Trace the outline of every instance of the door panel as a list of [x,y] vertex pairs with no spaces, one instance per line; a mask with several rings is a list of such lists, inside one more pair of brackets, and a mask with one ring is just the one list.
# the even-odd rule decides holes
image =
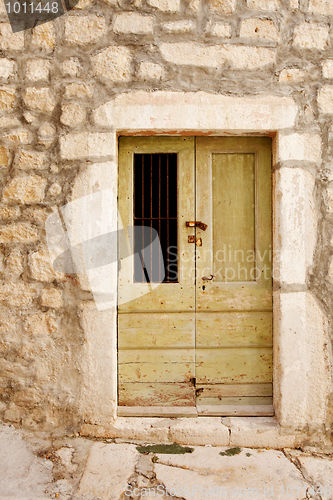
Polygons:
[[[196,219],[208,224],[207,231],[197,230],[197,237],[202,238],[202,245],[196,252],[197,275],[196,290],[196,370],[197,403],[198,413],[227,415],[237,414],[273,414],[272,401],[272,326],[271,246],[271,141],[267,138],[198,137],[196,141]],[[223,388],[232,387],[232,394],[226,395]],[[265,396],[260,389],[261,383],[265,388]],[[252,389],[249,394],[244,393],[244,384],[247,390]]]
[[[166,268],[164,283],[154,283],[154,273],[149,273],[152,261],[149,246],[142,253],[143,260],[133,258],[121,259],[118,286],[118,370],[120,415],[132,415],[131,407],[136,407],[135,414],[166,415],[195,413],[195,292],[194,273],[195,247],[187,243],[188,231],[185,221],[194,219],[194,138],[131,138],[121,137],[119,143],[119,212],[124,228],[143,225],[155,228],[158,232]],[[147,282],[142,263],[147,267],[152,283]],[[167,253],[167,248],[173,246],[173,261]],[[131,251],[139,250],[135,246],[138,238],[133,238]],[[157,266],[157,275],[160,270],[160,262]],[[123,252],[120,247],[120,259]]]

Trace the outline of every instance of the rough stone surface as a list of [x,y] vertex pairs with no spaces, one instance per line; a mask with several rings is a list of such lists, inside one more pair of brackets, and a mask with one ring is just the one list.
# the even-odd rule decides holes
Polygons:
[[279,142],[279,161],[296,160],[318,162],[321,160],[321,154],[322,142],[319,134],[311,134],[307,133],[303,134],[295,133],[296,134],[285,135],[281,135]]
[[331,500],[333,495],[332,488],[333,464],[333,460],[325,460],[321,457],[309,456],[300,456],[296,459],[301,468],[302,473],[306,479],[319,488],[320,493],[323,500]]
[[29,170],[34,169],[38,170],[47,168],[46,158],[47,158],[45,153],[36,151],[28,150],[23,150],[20,151],[15,159],[15,164],[16,168],[23,170]]
[[127,47],[121,46],[113,46],[105,49],[94,57],[93,55],[93,61],[96,75],[102,77],[109,79],[116,82],[129,80],[131,73],[131,52]]
[[25,91],[24,100],[25,104],[31,109],[38,110],[46,112],[52,112],[55,106],[55,101],[49,89],[50,88],[39,88],[33,87],[29,88]]
[[164,12],[176,12],[180,10],[180,0],[148,0],[148,4],[153,7]]
[[163,28],[166,32],[171,33],[186,33],[193,32],[195,29],[195,23],[192,21],[186,20],[182,20],[184,21],[176,21],[168,22],[163,25]]
[[31,44],[33,48],[37,48],[42,51],[49,52],[53,51],[55,43],[55,29],[53,23],[49,22],[50,23],[45,23],[38,26],[33,29],[32,35]]
[[220,22],[216,22],[218,23],[214,23],[211,27],[210,25],[207,27],[207,31],[210,35],[218,37],[224,37],[229,38],[231,35],[231,26]]
[[0,23],[0,50],[12,50],[16,51],[24,49],[24,34],[22,31],[17,33],[12,33],[11,27],[9,23]]
[[104,18],[100,16],[94,15],[85,15],[83,16],[67,16],[65,19],[65,40],[71,44],[75,44],[84,45],[97,40],[102,36],[103,36],[106,30],[106,23]]
[[0,485],[0,495],[4,498],[21,498],[26,497],[41,498],[45,498],[45,489],[53,481],[52,471],[53,463],[49,460],[37,458],[18,432],[11,426],[2,426],[0,430],[0,438],[1,442],[0,451],[0,474],[2,478]]
[[41,302],[42,306],[56,309],[62,306],[63,302],[62,297],[62,293],[61,291],[56,289],[57,288],[46,288],[42,291],[41,298]]
[[125,33],[147,34],[153,32],[153,18],[150,16],[144,16],[134,12],[129,13],[125,13],[119,14],[115,17],[113,25],[113,30],[117,33]]
[[256,68],[273,64],[275,60],[275,51],[267,48],[249,47],[232,45],[208,46],[204,47],[194,43],[184,42],[178,43],[163,43],[160,48],[163,57],[169,62],[180,65],[189,65],[218,68],[224,63],[229,62],[236,68]]
[[74,134],[69,134],[65,137],[61,139],[60,145],[61,149],[61,156],[64,158],[71,159],[89,157],[98,157],[109,156],[113,154],[113,138],[111,133],[92,133],[84,132],[86,133]]
[[125,491],[129,479],[134,469],[135,464],[139,458],[139,454],[136,450],[134,445],[125,444],[121,445],[101,443],[94,443],[90,451],[86,468],[80,483],[78,494],[85,498],[94,498],[92,497],[107,498],[117,500]]
[[310,0],[309,3],[309,12],[317,14],[327,15],[329,16],[333,16],[333,6],[330,0]]
[[34,298],[36,294],[36,289],[32,285],[23,283],[9,283],[0,285],[0,301],[5,304],[10,306],[19,307],[27,307],[31,305]]
[[[218,452],[225,452],[225,448],[196,448],[193,453],[182,455],[158,455],[158,461],[155,465],[156,476],[165,486],[167,492],[171,495],[189,500],[197,500],[207,498],[207,491],[212,496],[228,498],[242,494],[264,500],[272,491],[275,499],[282,500],[281,485],[285,491],[289,485],[294,491],[298,489],[302,491],[301,497],[305,498],[308,483],[281,452],[273,450],[266,451],[260,450],[245,449],[235,456],[220,456]],[[263,477],[263,471],[270,477],[269,484]]]
[[17,68],[15,61],[5,58],[0,58],[0,78],[2,78],[8,80],[9,78],[14,76],[16,72],[16,66]]
[[44,80],[48,80],[50,71],[51,63],[49,60],[41,59],[36,59],[27,61],[26,72],[27,79],[31,81]]
[[306,72],[300,69],[296,68],[287,68],[282,70],[279,76],[279,81],[281,82],[292,83],[296,83],[305,79],[306,75]]
[[241,23],[240,36],[243,37],[257,38],[261,38],[273,41],[279,41],[279,35],[278,31],[273,22],[269,20],[253,19],[246,19]]
[[42,314],[37,314],[27,317],[24,324],[24,328],[26,333],[33,335],[47,335],[56,331],[57,329],[57,323],[55,319],[51,315],[47,313],[40,313]]
[[9,225],[4,225],[0,227],[0,243],[30,243],[34,242],[38,240],[38,233],[37,228],[32,225],[28,223],[16,223]]
[[333,59],[329,59],[322,62],[322,68],[323,76],[328,79],[333,79]]
[[209,7],[212,11],[223,14],[231,14],[234,12],[236,5],[236,0],[209,0]]
[[324,50],[328,42],[329,32],[328,27],[323,26],[313,23],[305,22],[295,28],[295,33],[294,40],[293,44],[302,48]]
[[37,175],[30,175],[32,176],[19,177],[13,178],[8,185],[4,189],[2,201],[5,202],[18,202],[28,204],[41,202],[44,197],[44,192],[47,180]]
[[84,83],[70,83],[66,85],[65,92],[65,97],[70,98],[74,97],[78,98],[91,97],[93,96],[93,89],[91,85]]
[[247,2],[247,6],[251,9],[261,10],[274,11],[278,11],[281,6],[281,0],[246,0]]
[[0,110],[8,110],[13,107],[15,100],[15,89],[8,87],[0,86]]
[[42,247],[35,251],[30,253],[28,258],[30,273],[32,278],[39,281],[47,282],[52,281],[57,278],[61,278],[61,273],[54,271],[47,248]]
[[163,69],[160,65],[147,61],[140,63],[137,74],[140,79],[147,80],[159,80],[162,78],[163,74]]
[[318,96],[318,104],[323,114],[333,114],[333,86],[327,85],[326,85],[319,91]]

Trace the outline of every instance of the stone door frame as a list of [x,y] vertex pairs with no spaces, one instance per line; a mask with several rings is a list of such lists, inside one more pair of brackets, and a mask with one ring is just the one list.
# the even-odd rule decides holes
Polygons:
[[[76,180],[73,190],[73,199],[86,195],[97,189],[112,189],[114,194],[112,212],[117,213],[117,138],[122,135],[236,135],[269,136],[273,138],[273,331],[273,401],[278,429],[288,433],[308,428],[324,430],[330,390],[330,364],[328,326],[327,319],[318,302],[308,289],[308,274],[311,269],[317,238],[317,214],[314,196],[315,180],[310,168],[321,160],[321,144],[319,135],[311,132],[298,132],[296,126],[298,107],[292,98],[271,96],[245,97],[233,97],[197,92],[136,91],[120,94],[95,110],[93,116],[95,131],[69,134],[61,139],[61,157],[69,159],[90,159]],[[125,425],[132,437],[143,438],[152,435],[147,429],[148,419],[116,417],[117,391],[116,306],[98,311],[94,303],[84,303],[81,312],[81,323],[85,337],[85,348],[81,364],[83,382],[80,395],[79,410],[85,423],[86,433],[93,434],[99,427],[101,434],[124,435],[120,428]],[[207,423],[199,433],[207,439]],[[85,279],[81,278],[81,287],[89,289]],[[283,447],[293,443],[283,440]],[[139,427],[147,430],[133,431]]]

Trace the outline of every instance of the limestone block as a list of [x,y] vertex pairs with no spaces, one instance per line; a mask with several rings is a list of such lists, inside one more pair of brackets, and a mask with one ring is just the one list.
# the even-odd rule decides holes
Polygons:
[[[329,274],[328,272],[330,280],[333,282],[333,260],[331,260],[329,268]],[[333,192],[332,193],[333,195]]]
[[305,79],[306,75],[306,72],[300,69],[296,68],[284,68],[280,73],[279,77],[279,81],[285,83],[296,83]]
[[188,6],[189,11],[192,13],[197,14],[200,10],[201,4],[201,0],[190,0]]
[[321,112],[325,114],[333,114],[333,85],[324,85],[319,91],[317,100]]
[[86,422],[97,424],[109,423],[115,413],[116,403],[117,356],[116,341],[116,333],[117,329],[116,322],[116,314],[114,309],[109,309],[102,311],[97,311],[96,306],[93,301],[87,302],[81,304],[79,313],[84,342],[78,362],[83,377],[80,395],[78,404],[82,415]]
[[22,416],[21,409],[13,403],[10,403],[7,408],[4,414],[4,421],[7,422],[12,422],[19,423],[21,420]]
[[91,84],[81,83],[83,82],[80,82],[76,83],[70,83],[66,84],[65,89],[65,97],[67,98],[74,97],[78,98],[91,97],[93,96],[93,88]]
[[6,264],[5,277],[7,279],[15,279],[19,278],[23,271],[24,270],[23,255],[20,249],[16,248],[11,251],[6,260]]
[[149,16],[142,15],[138,13],[134,12],[127,12],[125,13],[118,14],[114,17],[113,28],[114,32],[128,34],[132,33],[137,34],[146,34],[153,33],[153,17]]
[[180,0],[148,0],[148,4],[151,6],[156,8],[164,12],[178,12],[180,9]]
[[0,146],[0,166],[5,167],[7,167],[9,164],[11,156],[8,149],[6,147],[2,146]]
[[14,219],[19,217],[20,215],[20,208],[18,207],[13,207],[5,205],[1,206],[0,207],[0,219],[5,220],[10,219]]
[[53,22],[49,22],[37,26],[33,29],[32,34],[31,44],[33,48],[37,48],[46,52],[53,51],[55,44],[55,31]]
[[81,123],[85,120],[86,113],[83,107],[75,103],[70,103],[62,105],[62,113],[60,117],[60,121],[65,125],[73,127]]
[[0,110],[8,110],[12,108],[13,108],[15,100],[15,89],[10,87],[0,86]]
[[31,81],[44,80],[48,80],[50,71],[51,63],[49,60],[43,59],[34,59],[27,61],[26,71],[26,75],[27,79]]
[[24,329],[28,334],[35,335],[47,335],[56,331],[58,327],[57,322],[54,317],[53,317],[48,313],[42,313],[38,314],[35,314],[27,317],[24,323]]
[[322,62],[322,71],[324,78],[331,79],[333,79],[333,59],[328,59]]
[[209,0],[208,5],[209,3],[209,9],[215,12],[223,14],[231,14],[235,11],[236,5],[236,0]]
[[22,50],[24,47],[24,32],[22,31],[17,33],[13,33],[11,27],[9,23],[0,23],[0,50]]
[[247,4],[248,8],[252,9],[261,10],[273,11],[277,11],[280,9],[281,5],[281,0],[247,0]]
[[43,209],[39,207],[35,206],[36,207],[30,207],[24,210],[24,216],[30,218],[35,222],[37,223],[41,223],[45,222],[49,213],[47,209]]
[[28,263],[31,277],[37,281],[50,282],[57,278],[59,281],[63,278],[63,274],[58,272],[53,269],[51,260],[50,259],[49,253],[46,247],[41,247],[36,251],[30,252],[28,258]]
[[15,129],[4,134],[2,136],[3,139],[11,142],[18,143],[27,144],[31,142],[32,137],[28,130],[26,129],[21,128],[19,129]]
[[78,493],[79,497],[90,498],[97,498],[112,500],[118,500],[125,491],[129,478],[133,474],[135,465],[139,457],[139,454],[134,445],[128,444],[116,444],[94,443],[91,448],[85,471],[80,482]]
[[291,10],[297,10],[299,7],[299,0],[290,0],[290,4],[289,5]]
[[47,168],[47,157],[45,153],[36,151],[22,149],[15,157],[15,167],[22,170],[29,170],[34,169],[39,170]]
[[314,192],[315,180],[313,175],[309,172],[299,168],[288,168],[284,167],[275,172],[275,208],[275,241],[279,241],[279,252],[275,252],[273,267],[274,271],[274,278],[279,281],[290,284],[305,284],[308,272],[313,262],[313,258],[317,237],[317,216],[315,207]]
[[35,87],[31,87],[26,89],[23,99],[26,106],[32,109],[41,111],[46,112],[52,112],[54,108],[56,103],[54,98],[50,91],[50,89],[46,87],[39,88]]
[[65,76],[69,75],[70,76],[77,76],[81,68],[79,61],[75,58],[71,57],[73,58],[66,59],[62,62],[60,67],[62,72]]
[[276,405],[275,410],[281,426],[295,428],[309,425],[310,429],[317,429],[324,426],[326,418],[326,402],[331,392],[331,383],[328,325],[327,320],[317,301],[310,292],[292,292],[288,293],[280,293],[279,304],[276,311],[274,326],[279,333],[279,347],[274,351],[273,369],[274,389]]
[[321,26],[315,23],[304,22],[297,26],[294,31],[294,38],[293,45],[303,48],[323,50],[326,48],[328,42],[329,32],[329,28],[326,26]]
[[41,305],[45,307],[56,308],[54,309],[62,307],[63,302],[62,297],[62,292],[59,290],[55,288],[44,288],[41,294]]
[[15,61],[14,61],[4,57],[0,58],[0,78],[6,79],[7,80],[11,77],[15,76],[17,68],[16,65]]
[[73,133],[60,138],[60,154],[63,159],[72,159],[88,157],[102,157],[114,154],[114,137],[112,133],[97,133],[83,132],[78,134]]
[[250,18],[242,21],[241,26],[240,33],[240,37],[260,38],[275,41],[279,41],[279,33],[273,22],[269,20],[265,20]]
[[209,29],[209,34],[213,36],[230,38],[231,36],[231,26],[220,22],[217,22],[212,25]]
[[21,123],[18,119],[13,116],[1,116],[0,119],[0,128],[6,128],[13,127],[21,125]]
[[121,46],[110,46],[103,50],[92,58],[94,69],[94,74],[98,76],[104,77],[116,82],[127,81],[130,79],[131,73],[131,51],[127,47]]
[[297,443],[297,437],[295,433],[291,434],[281,434],[279,425],[275,417],[228,417],[221,420],[226,425],[227,425],[230,431],[230,446],[235,446],[257,448],[273,448],[280,449],[284,447],[294,447]]
[[[186,130],[209,131],[213,130],[220,133],[226,130],[243,131],[251,130],[258,131],[278,130],[282,128],[294,127],[298,109],[293,99],[289,97],[266,96],[257,98],[247,97],[234,97],[222,95],[216,95],[203,92],[185,92],[160,91],[152,92],[137,91],[121,94],[96,109],[94,113],[94,120],[96,124],[105,127],[112,127],[115,123],[119,129],[141,130]],[[182,113],[178,112],[181,106]]]
[[309,12],[316,14],[320,14],[329,16],[333,16],[333,5],[331,1],[332,0],[309,0]]
[[44,122],[40,127],[38,131],[38,135],[43,138],[49,138],[54,136],[56,132],[56,129],[54,125],[49,122]]
[[37,228],[32,225],[28,223],[15,223],[17,224],[4,225],[0,227],[0,243],[33,243],[39,239]]
[[257,68],[273,64],[275,60],[275,50],[259,47],[250,47],[238,45],[220,45],[202,46],[193,42],[182,42],[178,43],[161,43],[160,48],[163,57],[169,62],[180,65],[191,65],[205,67],[213,67],[218,68],[228,61],[237,69],[248,69]]
[[93,14],[88,15],[74,16],[65,16],[65,40],[72,44],[76,44],[83,45],[98,40],[106,31],[106,23],[104,17]]
[[45,188],[47,181],[43,177],[35,175],[20,177],[14,177],[7,185],[4,189],[3,194],[2,201],[6,203],[14,202],[18,202],[24,204],[29,204],[41,202],[44,198],[44,194]]
[[6,308],[2,307],[0,313],[0,332],[3,334],[13,334],[20,333],[20,317],[15,314],[11,312],[10,308]]
[[31,305],[33,300],[37,295],[35,287],[33,285],[24,283],[8,283],[0,285],[0,302],[7,304],[8,306],[23,307],[27,307]]
[[315,163],[321,162],[321,153],[322,143],[320,135],[307,133],[302,134],[298,133],[286,135],[280,134],[279,138],[278,159],[279,161],[296,160],[317,162]]
[[229,434],[228,427],[222,424],[221,423],[221,417],[200,417],[199,419],[183,418],[177,418],[174,424],[170,424],[170,432],[168,438],[171,442],[175,442],[184,445],[192,445],[203,446],[208,443],[214,443],[215,446],[228,446],[230,437]]
[[196,26],[194,22],[189,20],[182,20],[180,21],[174,21],[168,22],[163,24],[163,28],[165,32],[172,33],[187,33],[194,32],[196,28]]
[[145,61],[140,63],[137,74],[140,79],[145,80],[159,80],[163,77],[164,71],[163,72],[163,67],[158,64],[153,63],[148,61]]

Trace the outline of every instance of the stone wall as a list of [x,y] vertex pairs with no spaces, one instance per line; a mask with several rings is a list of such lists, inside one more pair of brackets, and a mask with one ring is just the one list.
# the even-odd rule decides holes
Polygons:
[[[12,34],[2,2],[0,33],[0,172],[2,183],[0,211],[0,330],[1,334],[0,385],[0,415],[4,421],[46,431],[73,432],[79,429],[85,416],[80,399],[85,389],[85,354],[87,347],[84,325],[89,319],[81,313],[85,306],[93,308],[93,295],[75,277],[54,271],[50,265],[46,248],[45,219],[57,208],[71,200],[74,181],[90,164],[101,164],[114,160],[115,148],[110,130],[112,123],[112,107],[106,112],[103,104],[128,91],[164,91],[197,92],[242,97],[244,107],[253,106],[253,97],[262,96],[290,97],[297,107],[296,124],[281,136],[275,168],[289,167],[284,181],[298,189],[298,183],[305,183],[311,207],[303,207],[316,221],[309,221],[309,239],[303,243],[297,235],[298,223],[285,231],[296,231],[294,244],[288,250],[290,258],[284,269],[285,275],[292,274],[294,280],[276,283],[276,287],[290,294],[289,309],[295,292],[310,294],[295,310],[305,317],[315,308],[316,321],[330,325],[333,313],[333,164],[331,157],[333,145],[332,117],[333,113],[333,4],[331,0],[97,0],[81,0],[71,12],[55,20],[28,31]],[[326,431],[330,430],[333,420],[332,400],[328,391],[322,401]],[[306,263],[305,271],[295,278],[293,273],[300,254]],[[328,341],[324,346],[322,363],[330,363],[331,345]],[[259,130],[263,133],[259,109],[256,114]],[[302,332],[302,317],[295,331]],[[306,230],[306,221],[302,221],[301,234]]]

